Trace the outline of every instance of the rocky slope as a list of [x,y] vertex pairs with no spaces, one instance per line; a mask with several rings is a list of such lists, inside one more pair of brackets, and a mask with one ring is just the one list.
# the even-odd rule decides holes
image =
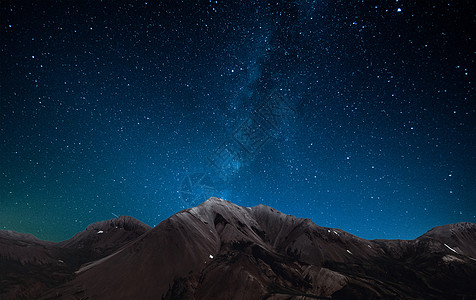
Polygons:
[[[266,206],[261,205],[250,208],[241,207],[217,198],[212,198],[197,207],[179,212],[150,230],[139,225],[124,241],[109,220],[105,225],[110,231],[94,226],[70,240],[56,245],[44,245],[55,249],[89,249],[85,252],[91,257],[98,253],[104,257],[83,265],[68,278],[67,282],[42,294],[41,299],[331,299],[469,299],[476,297],[476,288],[473,283],[476,276],[475,250],[476,246],[476,223],[462,223],[438,227],[413,241],[385,240],[366,240],[337,229],[320,227],[308,220],[286,215]],[[94,239],[99,235],[109,242],[98,242]],[[115,242],[122,243],[122,247],[113,247]]]
[[100,222],[89,225],[86,230],[77,234],[72,238],[60,243],[46,242],[38,239],[32,235],[0,230],[0,299],[34,299],[47,290],[74,278],[74,273],[82,264],[90,262],[111,254],[152,228],[147,225],[128,216],[120,216],[119,218]]

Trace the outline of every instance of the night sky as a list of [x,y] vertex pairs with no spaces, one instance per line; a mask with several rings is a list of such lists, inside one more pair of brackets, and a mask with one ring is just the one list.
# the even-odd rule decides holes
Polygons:
[[97,1],[24,1],[1,1],[0,198],[0,228],[31,233],[44,240],[65,240],[91,223],[127,214],[153,226],[184,208],[195,206],[214,195],[243,206],[269,205],[285,213],[310,219],[318,225],[339,228],[364,238],[390,238],[413,239],[435,226],[463,221],[476,222],[476,113],[474,80],[475,40],[475,1],[286,1],[171,1],[149,2]]

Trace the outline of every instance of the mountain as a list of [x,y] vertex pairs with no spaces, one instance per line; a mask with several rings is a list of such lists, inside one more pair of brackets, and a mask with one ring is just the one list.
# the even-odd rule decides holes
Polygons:
[[100,222],[89,225],[86,230],[77,234],[72,238],[60,243],[42,241],[30,234],[18,233],[11,231],[0,230],[0,299],[35,299],[43,292],[74,278],[74,273],[81,265],[111,254],[147,231],[151,229],[151,227],[133,218],[125,216],[121,216],[115,219]]
[[[461,223],[437,227],[414,240],[365,240],[338,229],[320,227],[309,220],[283,214],[262,204],[251,208],[242,207],[217,198],[211,198],[199,206],[179,212],[152,229],[122,216],[124,224],[136,224],[115,228],[120,220],[96,223],[69,240],[58,244],[42,242],[31,237],[13,238],[3,242],[9,247],[8,255],[0,252],[3,261],[22,260],[24,268],[31,269],[34,264],[27,258],[30,253],[12,251],[15,244],[27,240],[36,245],[35,256],[45,255],[53,259],[63,255],[66,259],[75,251],[84,255],[81,267],[78,262],[70,263],[74,270],[54,285],[50,284],[42,289],[40,299],[476,299],[476,288],[473,282],[476,277],[476,223]],[[0,289],[0,299],[14,298],[16,288],[7,282],[6,288]],[[37,270],[55,263],[43,259],[45,263]],[[31,279],[24,276],[26,282]]]
[[94,259],[100,258],[111,254],[129,242],[134,240],[152,228],[149,226],[129,216],[119,216],[118,218],[99,222],[89,225],[85,230],[77,234],[72,238],[57,244],[60,248],[74,249],[83,252],[83,256]]

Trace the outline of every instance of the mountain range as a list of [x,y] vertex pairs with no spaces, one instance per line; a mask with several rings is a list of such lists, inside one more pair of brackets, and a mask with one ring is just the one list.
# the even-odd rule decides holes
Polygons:
[[414,240],[366,240],[338,229],[321,227],[308,220],[284,214],[268,206],[242,207],[218,198],[211,198],[199,206],[181,211],[152,228],[133,218],[125,216],[92,224],[70,239],[59,243],[41,241],[32,235],[0,230],[0,299],[284,299],[476,299],[476,223],[459,223],[436,227]]

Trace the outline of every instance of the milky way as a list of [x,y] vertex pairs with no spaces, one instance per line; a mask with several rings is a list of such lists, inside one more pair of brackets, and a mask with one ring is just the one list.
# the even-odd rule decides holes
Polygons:
[[153,226],[179,210],[197,205],[210,196],[218,196],[242,206],[268,205],[288,214],[308,218],[320,226],[337,227],[364,238],[415,238],[433,226],[464,221],[476,222],[476,129],[473,79],[475,50],[470,32],[474,27],[475,4],[471,1],[425,2],[399,1],[267,1],[186,1],[182,3],[83,1],[76,3],[49,1],[38,3],[1,1],[0,206],[0,229],[28,232],[42,239],[65,240],[91,223],[127,214]]

